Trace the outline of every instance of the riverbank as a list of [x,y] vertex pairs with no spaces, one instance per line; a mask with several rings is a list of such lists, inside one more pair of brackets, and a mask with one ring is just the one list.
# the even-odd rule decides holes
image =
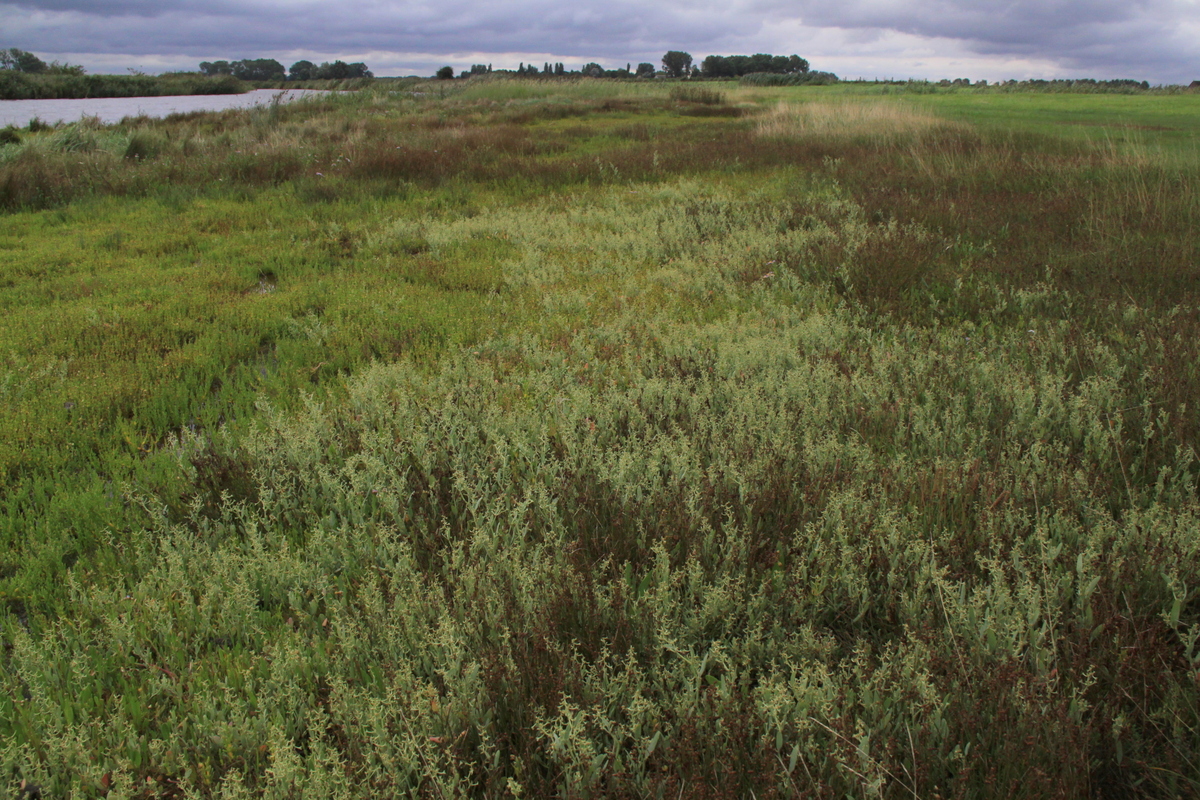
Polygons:
[[10,70],[0,70],[0,100],[63,99],[139,97],[237,94],[249,91],[256,86],[230,76],[205,76],[193,73],[179,73],[160,75],[116,75],[28,74]]

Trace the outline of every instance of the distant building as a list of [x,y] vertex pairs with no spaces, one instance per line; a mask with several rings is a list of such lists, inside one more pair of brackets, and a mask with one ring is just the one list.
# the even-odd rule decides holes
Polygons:
[[1195,80],[1197,81],[1192,81],[1189,85],[1188,89],[1200,89],[1200,80]]

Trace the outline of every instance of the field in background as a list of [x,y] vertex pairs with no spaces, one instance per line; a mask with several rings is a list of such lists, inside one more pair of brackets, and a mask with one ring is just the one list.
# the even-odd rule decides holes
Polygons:
[[1200,295],[1199,96],[879,95],[846,86],[791,88],[470,80],[406,84],[275,107],[42,130],[0,147],[0,666],[0,774],[13,791],[25,779],[52,797],[678,797],[1179,797],[1200,790],[1200,464]]

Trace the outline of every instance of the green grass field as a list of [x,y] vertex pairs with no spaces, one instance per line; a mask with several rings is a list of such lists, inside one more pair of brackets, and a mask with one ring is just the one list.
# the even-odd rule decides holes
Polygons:
[[776,88],[705,84],[703,91],[649,83],[472,81],[393,85],[266,108],[24,132],[0,150],[0,778],[9,793],[28,781],[52,798],[449,797],[1177,798],[1200,793],[1200,156],[1200,95],[885,94],[851,86]]

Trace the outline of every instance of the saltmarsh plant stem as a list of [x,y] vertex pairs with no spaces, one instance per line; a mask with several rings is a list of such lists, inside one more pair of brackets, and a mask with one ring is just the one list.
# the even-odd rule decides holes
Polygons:
[[418,754],[424,769],[424,773],[433,783],[439,797],[444,799],[445,795],[442,788],[439,772],[429,760],[425,753],[424,741],[416,735],[408,720],[407,714],[401,709],[397,714],[413,747]]
[[1129,506],[1133,507],[1136,502],[1126,469],[1120,443],[1113,428],[1112,419],[1112,415],[1106,415],[1106,422],[1108,430],[1113,446],[1114,452],[1119,466],[1126,490]]
[[[898,776],[889,771],[885,766],[874,759],[868,752],[866,757],[871,760],[872,764],[914,796],[919,797],[914,787],[906,783]],[[809,720],[825,730],[836,738],[855,748],[857,752],[862,753],[861,744],[850,739],[840,732],[830,727],[820,720],[815,718]],[[864,782],[864,788],[870,787],[870,779],[843,762],[840,766],[853,774]]]

